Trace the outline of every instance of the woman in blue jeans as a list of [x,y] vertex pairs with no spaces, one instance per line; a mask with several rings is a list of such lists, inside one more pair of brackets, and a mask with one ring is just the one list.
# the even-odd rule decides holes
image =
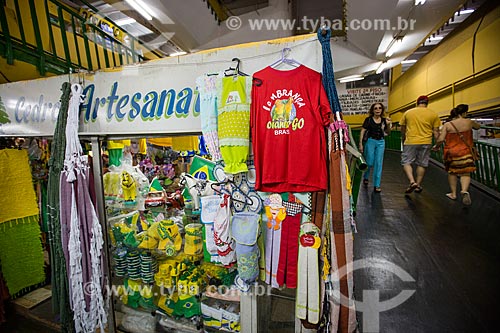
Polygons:
[[385,111],[384,106],[380,103],[375,103],[371,105],[369,112],[369,116],[365,119],[361,129],[359,151],[364,154],[368,167],[367,171],[363,174],[363,184],[367,187],[369,180],[370,170],[373,168],[373,183],[375,192],[381,192],[381,187],[380,187],[384,154],[385,146],[384,136],[390,133],[391,129],[391,121],[389,117],[385,117],[384,112]]

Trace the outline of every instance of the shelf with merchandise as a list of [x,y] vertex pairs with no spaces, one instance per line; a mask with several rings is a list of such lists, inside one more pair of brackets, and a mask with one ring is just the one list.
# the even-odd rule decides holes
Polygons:
[[[132,333],[137,326],[134,322],[144,322],[146,328],[154,320],[155,328],[150,332],[173,331],[198,332],[203,328],[215,327],[229,332],[239,332],[240,292],[232,289],[237,271],[234,263],[226,267],[220,262],[212,262],[210,254],[205,247],[206,230],[201,222],[201,209],[195,209],[194,202],[181,179],[181,172],[187,172],[201,179],[211,179],[212,162],[199,156],[178,156],[178,160],[170,155],[166,156],[162,148],[154,150],[152,156],[148,145],[148,152],[132,168],[129,156],[120,168],[109,167],[103,177],[107,230],[110,247],[111,274],[113,283],[113,300],[116,305],[115,316],[121,319],[119,328]],[[208,285],[220,286],[229,292],[206,293]],[[208,319],[201,309],[209,309],[217,318]]]

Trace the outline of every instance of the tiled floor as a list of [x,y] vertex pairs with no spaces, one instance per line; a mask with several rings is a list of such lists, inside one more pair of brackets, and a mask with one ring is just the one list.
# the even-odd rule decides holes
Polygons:
[[[465,208],[460,201],[452,201],[444,195],[449,191],[445,171],[430,165],[423,183],[424,191],[418,194],[403,195],[408,182],[399,163],[399,153],[386,152],[382,181],[382,194],[373,193],[373,184],[361,189],[358,199],[357,227],[359,232],[355,237],[355,259],[365,259],[370,263],[377,264],[354,272],[356,299],[362,300],[363,290],[380,290],[380,301],[390,300],[404,289],[415,290],[414,294],[405,302],[394,308],[380,313],[379,323],[381,332],[498,332],[500,321],[498,314],[500,307],[500,202],[474,188],[470,189],[473,205]],[[411,275],[415,282],[406,282],[387,270],[393,263]],[[360,325],[363,332],[363,315],[358,313]]]
[[53,321],[56,316],[52,314],[50,298],[49,300],[42,303],[28,311],[24,311],[18,307],[15,308],[11,302],[7,309],[7,322],[0,325],[0,332],[4,333],[53,333],[60,332],[59,328]]

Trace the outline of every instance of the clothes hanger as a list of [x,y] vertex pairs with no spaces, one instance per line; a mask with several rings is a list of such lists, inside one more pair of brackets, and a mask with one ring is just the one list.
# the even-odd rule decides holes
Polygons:
[[302,202],[303,210],[302,209],[303,214],[311,215],[310,214],[312,213],[312,209],[303,203]]
[[[226,194],[230,196],[232,200],[240,203],[246,205],[253,205],[253,201],[245,192],[240,190],[234,181],[230,179],[225,180],[227,181],[219,182],[214,182],[210,184],[212,190],[218,194]],[[245,201],[239,199],[234,197],[231,193],[226,190],[221,190],[221,188],[217,188],[213,186],[216,186],[227,185],[227,184],[231,185],[232,189],[233,187],[237,189],[239,194],[240,192],[243,197],[244,197]]]
[[[292,203],[300,204],[302,207],[301,211],[302,211],[303,215],[304,214],[310,215],[312,213],[312,209],[308,206],[301,200],[299,198],[295,197],[295,201],[289,201],[290,199],[289,197],[287,201],[288,201]],[[290,193],[291,195],[293,194],[291,193]]]
[[281,64],[287,64],[291,66],[297,67],[302,65],[301,63],[297,61],[292,58],[288,58],[288,56],[291,52],[291,49],[289,48],[283,48],[282,53],[281,59],[278,60],[270,65],[268,66],[271,67],[275,67]]
[[[227,76],[238,76],[236,75],[245,76],[249,76],[249,75],[241,71],[240,70],[240,66],[241,60],[238,58],[234,58],[232,59],[233,63],[235,60],[237,63],[237,65],[233,68],[234,67],[230,67],[224,71],[224,75]],[[231,73],[232,72],[234,73]]]
[[210,185],[211,189],[217,194],[219,195],[223,195],[225,194],[230,196],[232,194],[228,191],[223,187],[220,186],[225,184],[225,182],[211,182]]

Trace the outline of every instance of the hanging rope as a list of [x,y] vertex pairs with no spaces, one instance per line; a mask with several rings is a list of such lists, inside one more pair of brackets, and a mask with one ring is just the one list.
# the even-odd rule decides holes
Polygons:
[[[332,111],[336,114],[337,113],[341,113],[341,109],[335,84],[335,80],[332,57],[331,49],[330,44],[331,32],[331,28],[325,27],[318,30],[318,39],[322,47],[323,63],[322,71],[323,77],[323,85],[328,97]],[[323,36],[323,31],[325,33]]]
[[335,84],[335,78],[330,44],[331,30],[329,27],[324,27],[318,30],[318,39],[322,46],[323,64],[322,72],[323,76],[323,85],[330,103],[330,105],[335,117],[335,121],[330,126],[331,132],[338,132],[339,138],[340,139],[338,143],[340,150],[343,150],[344,144],[345,142],[349,142],[349,138],[347,134],[347,126],[342,119],[341,112],[341,108]]

